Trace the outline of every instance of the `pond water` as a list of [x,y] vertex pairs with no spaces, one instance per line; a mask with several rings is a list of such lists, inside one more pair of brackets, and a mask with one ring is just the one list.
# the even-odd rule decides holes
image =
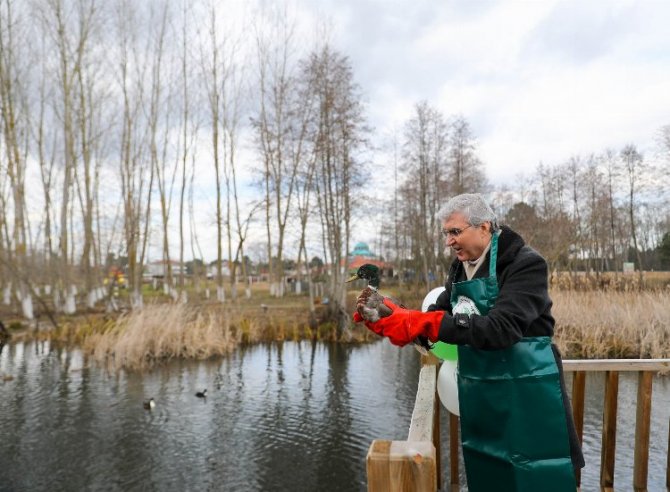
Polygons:
[[[144,373],[123,372],[111,373],[87,361],[79,351],[52,347],[48,342],[7,344],[0,354],[0,491],[69,490],[108,490],[345,491],[366,489],[365,456],[372,439],[406,439],[419,375],[418,353],[410,347],[400,350],[384,342],[358,346],[304,342],[292,342],[243,348],[221,359],[202,361],[174,361]],[[619,490],[631,490],[636,387],[634,376],[622,376],[620,387],[617,456],[615,484]],[[654,387],[649,490],[664,490],[670,404],[669,378],[656,378]],[[602,374],[587,378],[585,449],[588,464],[583,473],[583,490],[597,490],[601,432],[603,381]],[[443,411],[442,428],[443,469],[447,481],[448,425]],[[153,411],[144,410],[142,403],[152,396],[157,403]],[[208,390],[206,399],[196,398],[196,391]]]

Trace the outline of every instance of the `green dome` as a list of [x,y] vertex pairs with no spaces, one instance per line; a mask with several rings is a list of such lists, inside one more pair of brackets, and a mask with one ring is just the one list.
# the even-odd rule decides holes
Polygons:
[[361,256],[374,258],[376,256],[371,252],[367,243],[363,242],[359,242],[354,246],[354,250],[350,254],[350,256]]

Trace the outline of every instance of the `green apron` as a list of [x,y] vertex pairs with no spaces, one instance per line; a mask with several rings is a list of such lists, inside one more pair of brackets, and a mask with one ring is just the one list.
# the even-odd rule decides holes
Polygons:
[[[463,452],[469,491],[474,492],[505,491],[551,492],[576,491],[576,485],[570,453],[565,412],[561,392],[558,368],[551,347],[551,337],[526,337],[507,349],[489,351],[476,349],[466,345],[458,347],[458,389]],[[482,315],[486,315],[494,305],[499,293],[496,276],[498,233],[492,237],[489,277],[453,283],[450,302],[454,308],[460,295],[473,300]]]

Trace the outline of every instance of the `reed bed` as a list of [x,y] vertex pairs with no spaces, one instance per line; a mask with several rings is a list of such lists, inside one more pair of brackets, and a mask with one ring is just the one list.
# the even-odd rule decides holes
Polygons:
[[591,291],[592,292],[560,291],[553,290],[551,294],[554,304],[552,311],[557,323],[554,339],[566,358],[670,358],[670,291],[607,292]]
[[240,341],[241,331],[232,329],[230,321],[217,311],[204,311],[181,304],[153,304],[120,316],[113,324],[103,331],[89,334],[83,341],[83,349],[88,352],[97,362],[111,364],[114,368],[141,369],[149,367],[156,362],[177,358],[203,359],[227,353],[236,347]]
[[[128,312],[118,317],[110,318],[102,314],[64,319],[59,329],[30,332],[35,338],[48,338],[56,342],[79,345],[98,362],[118,368],[141,370],[161,361],[177,358],[203,359],[228,353],[240,344],[290,340],[313,340],[357,343],[378,339],[361,324],[341,332],[327,315],[323,306],[317,306],[316,313],[310,314],[307,297],[292,296],[285,299],[262,298],[226,304],[206,303],[190,305],[161,302],[147,304],[143,309]],[[553,313],[557,323],[554,339],[566,358],[670,358],[670,289],[640,290],[587,290],[553,287],[550,294],[554,302]],[[424,293],[417,290],[390,286],[383,293],[395,297],[411,309],[419,309]],[[353,312],[358,291],[354,289],[348,293],[348,312]]]
[[549,279],[552,290],[602,291],[607,292],[613,291],[624,292],[647,291],[656,291],[670,289],[670,272],[652,272],[644,271],[641,275],[637,272],[628,274],[613,272],[593,273],[561,271],[552,273]]
[[[96,362],[118,369],[143,370],[159,362],[177,358],[186,359],[203,359],[226,354],[241,344],[273,341],[304,340],[338,341],[336,325],[314,319],[309,323],[307,306],[286,308],[279,305],[239,306],[222,307],[218,305],[193,305],[166,303],[146,304],[142,309],[130,311],[113,320],[94,323],[82,323],[51,333],[51,340],[79,344]],[[365,328],[360,328],[341,341],[359,342],[372,338]]]

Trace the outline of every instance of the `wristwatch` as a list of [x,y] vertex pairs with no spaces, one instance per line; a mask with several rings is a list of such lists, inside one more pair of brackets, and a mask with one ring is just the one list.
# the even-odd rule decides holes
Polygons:
[[454,320],[455,323],[457,327],[465,329],[465,328],[469,328],[470,320],[468,315],[464,313],[458,313],[453,316]]

